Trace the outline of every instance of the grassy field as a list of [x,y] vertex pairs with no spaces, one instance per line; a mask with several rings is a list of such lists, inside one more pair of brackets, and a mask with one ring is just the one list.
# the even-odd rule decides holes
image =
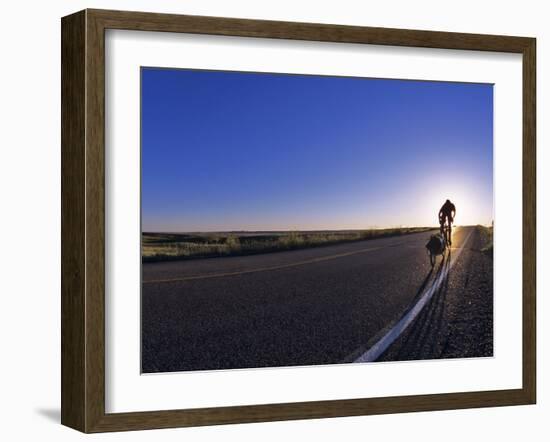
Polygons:
[[247,232],[218,232],[196,233],[161,233],[143,232],[142,237],[142,262],[189,259],[215,257],[224,257],[265,253],[322,246],[339,243],[357,241],[415,233],[431,230],[431,228],[423,227],[401,228],[336,231]]

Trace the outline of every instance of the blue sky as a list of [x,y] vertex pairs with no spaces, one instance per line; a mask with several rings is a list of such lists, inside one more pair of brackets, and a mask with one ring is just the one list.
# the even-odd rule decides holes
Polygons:
[[493,214],[493,85],[419,81],[148,68],[142,68],[142,225],[144,231],[181,231],[354,229],[405,225],[435,225],[440,205],[449,197],[457,206],[457,224],[489,224]]

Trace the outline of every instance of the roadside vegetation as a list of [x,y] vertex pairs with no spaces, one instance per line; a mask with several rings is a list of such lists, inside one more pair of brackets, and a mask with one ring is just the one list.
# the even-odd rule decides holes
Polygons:
[[493,256],[493,227],[479,226],[478,226],[480,229],[484,246],[481,250],[484,254],[488,255]]
[[191,233],[151,233],[143,232],[142,237],[142,258],[144,262],[187,259],[246,255],[316,247],[334,244],[366,240],[415,233],[431,230],[431,228],[423,227],[408,228],[399,228],[341,231],[302,231],[280,232],[225,232]]

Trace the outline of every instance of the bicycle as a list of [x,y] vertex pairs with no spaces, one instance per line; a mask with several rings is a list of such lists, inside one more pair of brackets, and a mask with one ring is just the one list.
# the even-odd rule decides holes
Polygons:
[[445,241],[445,248],[450,247],[452,243],[451,238],[451,236],[452,232],[450,222],[448,222],[443,225],[442,230],[442,234]]

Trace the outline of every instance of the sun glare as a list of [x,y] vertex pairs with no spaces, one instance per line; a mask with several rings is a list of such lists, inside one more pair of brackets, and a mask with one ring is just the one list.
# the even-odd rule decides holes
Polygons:
[[492,207],[484,207],[478,195],[471,189],[452,184],[434,190],[426,198],[421,210],[434,215],[428,225],[437,225],[437,214],[440,208],[448,198],[455,204],[457,210],[455,220],[455,225],[474,225],[481,224],[486,225],[490,224],[492,220],[492,216],[487,214],[492,214]]

